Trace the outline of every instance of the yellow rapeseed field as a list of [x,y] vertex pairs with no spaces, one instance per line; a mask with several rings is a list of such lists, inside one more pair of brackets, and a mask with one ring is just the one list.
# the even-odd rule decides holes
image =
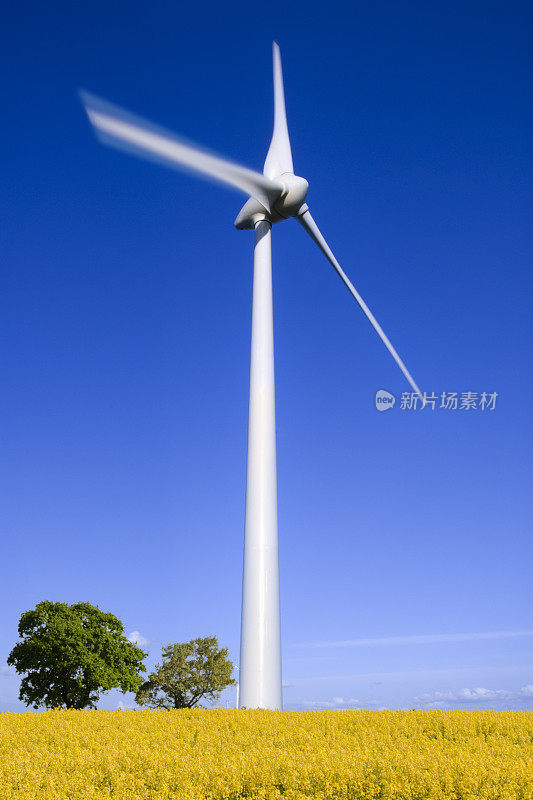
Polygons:
[[170,711],[49,711],[45,713],[0,713],[0,800],[84,800],[108,798],[115,800],[188,800],[253,798],[294,800],[334,798],[404,800],[529,800],[533,797],[533,712],[455,711],[350,711],[280,712],[193,709]]

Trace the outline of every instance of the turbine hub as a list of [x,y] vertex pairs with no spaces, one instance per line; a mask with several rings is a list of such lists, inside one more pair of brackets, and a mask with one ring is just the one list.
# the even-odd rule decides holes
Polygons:
[[243,206],[234,223],[237,229],[253,229],[259,220],[266,219],[272,224],[276,223],[293,216],[304,213],[308,208],[305,201],[309,185],[305,179],[288,172],[282,174],[274,179],[275,183],[284,188],[281,194],[274,204],[270,212],[256,199],[252,197]]
[[309,186],[308,182],[304,178],[297,176],[292,173],[284,173],[275,179],[283,186],[283,192],[281,196],[274,205],[275,210],[283,217],[287,218],[296,215],[304,203]]

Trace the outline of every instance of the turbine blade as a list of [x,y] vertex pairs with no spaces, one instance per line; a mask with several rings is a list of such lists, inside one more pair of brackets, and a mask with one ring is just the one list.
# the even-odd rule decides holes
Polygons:
[[274,41],[273,48],[274,107],[274,126],[272,139],[263,170],[265,176],[274,179],[286,172],[293,173],[293,163],[286,114],[281,57],[279,45]]
[[365,302],[342,269],[333,254],[310,213],[307,209],[304,213],[296,217],[302,226],[318,246],[332,265],[369,320],[390,353],[412,388],[421,399],[424,406],[425,402],[424,397],[402,360],[381,327]]
[[190,143],[186,143],[175,135],[98,98],[82,91],[81,98],[89,118],[101,141],[107,144],[148,159],[157,161],[167,166],[192,171],[240,190],[256,199],[269,211],[282,192],[283,187],[259,173],[209,153]]

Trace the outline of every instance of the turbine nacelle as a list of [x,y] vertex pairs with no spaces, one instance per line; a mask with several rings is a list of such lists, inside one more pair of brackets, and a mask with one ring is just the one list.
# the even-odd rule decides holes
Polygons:
[[258,221],[266,219],[272,224],[301,214],[308,210],[305,200],[309,186],[308,182],[304,178],[297,176],[287,171],[272,181],[280,187],[280,197],[273,203],[270,212],[253,196],[244,204],[235,221],[235,227],[240,230],[254,228]]

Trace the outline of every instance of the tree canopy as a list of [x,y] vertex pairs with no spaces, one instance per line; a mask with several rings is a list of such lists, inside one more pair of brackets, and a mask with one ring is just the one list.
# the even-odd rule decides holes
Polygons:
[[22,613],[18,627],[20,640],[13,648],[7,660],[22,676],[19,697],[27,706],[64,707],[77,708],[94,707],[102,691],[119,688],[124,692],[131,691],[136,692],[142,682],[141,672],[146,671],[142,662],[147,654],[125,637],[123,624],[118,618],[88,603],[69,604],[44,600],[36,605],[35,609]]
[[191,708],[199,703],[203,698],[213,701],[217,699],[223,689],[237,683],[232,677],[233,665],[228,658],[228,648],[218,648],[217,636],[202,638],[198,638],[185,643],[175,643],[162,648],[162,664],[157,665],[137,692],[136,701],[139,705],[162,709],[179,708]]

